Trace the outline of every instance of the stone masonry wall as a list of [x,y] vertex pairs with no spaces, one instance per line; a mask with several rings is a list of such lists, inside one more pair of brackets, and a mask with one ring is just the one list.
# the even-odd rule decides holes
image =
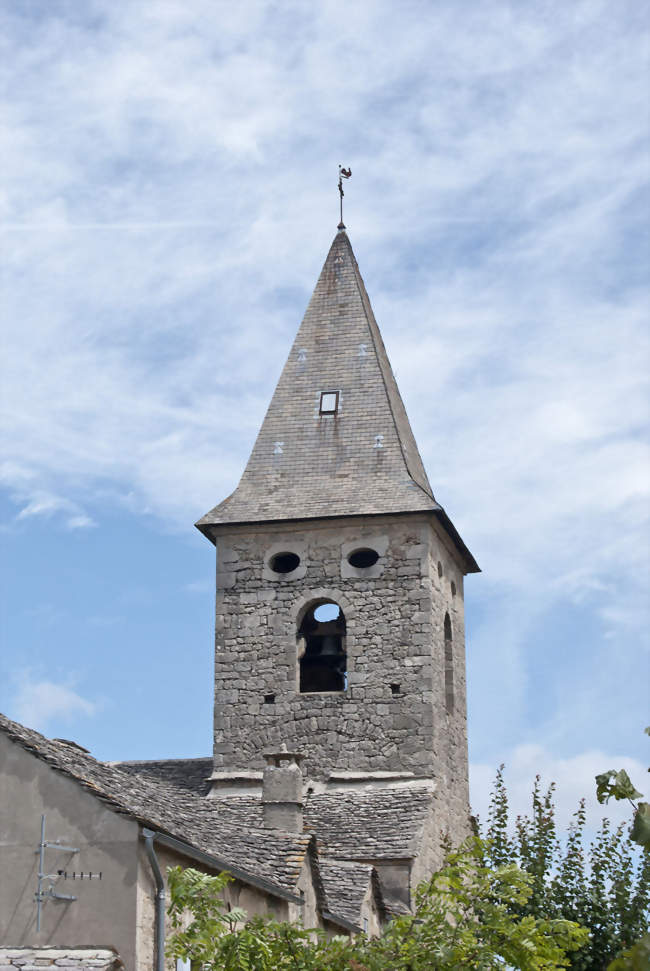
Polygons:
[[8,948],[0,947],[0,971],[13,971],[18,968],[22,971],[40,971],[44,968],[66,969],[64,971],[120,971],[125,966],[112,949],[100,948],[57,948],[51,947],[35,948]]
[[[449,545],[430,516],[407,515],[242,527],[220,527],[217,536],[218,555],[215,675],[215,771],[262,769],[262,752],[283,743],[306,754],[306,776],[326,780],[331,771],[406,772],[443,779],[445,788],[454,787],[452,776],[468,783],[464,710],[464,649],[462,615],[462,575]],[[297,628],[309,605],[318,599],[336,601],[344,612],[347,627],[348,687],[343,693],[298,693]],[[445,708],[444,611],[453,616],[457,706],[451,718]],[[271,554],[288,551],[298,553],[302,563],[292,574],[276,575],[268,567]],[[346,559],[351,550],[368,545],[381,554],[378,564],[365,570],[352,568]],[[442,577],[438,577],[437,561],[447,564]],[[451,579],[457,593],[451,595]]]
[[434,606],[437,622],[444,629],[445,612],[449,614],[452,634],[451,644],[452,654],[451,672],[453,704],[449,704],[448,682],[446,678],[448,663],[443,650],[434,666],[434,707],[437,713],[438,730],[434,739],[435,757],[438,770],[436,782],[435,842],[439,841],[440,833],[445,832],[455,845],[459,845],[470,833],[468,808],[469,800],[466,689],[466,661],[464,615],[463,574],[457,568],[454,555],[448,547],[439,544],[437,552],[435,544],[430,547],[430,571],[436,593]]

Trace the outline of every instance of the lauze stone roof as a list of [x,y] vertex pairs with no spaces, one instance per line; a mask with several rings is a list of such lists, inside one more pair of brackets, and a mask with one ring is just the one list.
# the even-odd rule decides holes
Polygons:
[[297,882],[308,854],[315,859],[325,897],[320,908],[359,926],[361,905],[370,887],[380,912],[386,910],[376,872],[367,861],[387,859],[410,859],[416,856],[419,836],[433,805],[433,792],[425,787],[390,790],[358,790],[310,795],[305,804],[305,832],[298,834],[264,829],[261,799],[254,797],[206,798],[206,780],[213,761],[208,758],[116,763],[102,763],[74,743],[48,739],[0,714],[0,732],[57,771],[64,773],[111,808],[212,858],[218,868],[230,870],[234,875],[273,892],[297,894]]
[[198,795],[206,796],[210,789],[210,776],[213,770],[213,759],[209,757],[202,758],[130,761],[115,762],[110,764],[122,770],[143,778],[148,778],[155,782],[162,783],[181,790],[192,792]]
[[[236,491],[196,524],[208,535],[211,524],[434,510],[440,509],[433,496],[347,233],[340,230],[333,242],[244,473]],[[319,415],[321,392],[339,393],[338,413]]]
[[[311,794],[306,797],[304,809],[304,830],[316,834],[321,854],[342,860],[409,859],[416,856],[424,825],[433,810],[434,794],[431,786],[411,785],[397,788],[367,788],[331,791]],[[132,773],[145,777],[157,778],[180,789],[204,794],[208,790],[203,771],[210,772],[211,759],[178,760],[115,763]],[[230,826],[241,826],[255,830],[263,828],[262,802],[257,796],[228,796],[208,799],[222,821]]]
[[144,825],[167,834],[216,859],[236,875],[237,868],[244,871],[254,885],[256,878],[283,892],[296,893],[296,885],[312,836],[308,834],[294,834],[265,830],[252,830],[232,822],[224,821],[212,801],[180,787],[166,784],[97,760],[77,747],[61,741],[49,740],[38,733],[0,715],[0,729],[12,740],[57,770],[76,780],[81,786],[117,811],[132,816]]
[[[434,796],[432,789],[424,786],[388,789],[355,789],[348,791],[339,790],[312,794],[306,798],[304,808],[304,830],[316,834],[320,855],[343,860],[411,859],[416,856],[424,825],[433,810]],[[238,824],[255,829],[262,826],[262,807],[260,799],[253,796],[241,797],[229,796],[209,800],[218,807],[220,818],[234,826]]]
[[124,971],[124,964],[112,948],[95,948],[69,947],[61,948],[49,946],[34,948],[24,947],[20,948],[4,947],[0,946],[0,971],[9,971],[14,968],[23,971],[32,971],[36,968],[51,968],[55,971],[113,971]]
[[328,906],[335,912],[354,923],[358,923],[362,905],[369,892],[374,892],[380,914],[380,920],[385,918],[386,910],[380,885],[376,870],[371,865],[340,862],[322,858],[319,865],[320,874]]
[[305,829],[316,833],[320,851],[326,856],[344,860],[408,859],[417,856],[419,840],[425,823],[433,809],[434,795],[429,787],[404,787],[400,788],[341,791],[334,791],[312,796],[305,804]]

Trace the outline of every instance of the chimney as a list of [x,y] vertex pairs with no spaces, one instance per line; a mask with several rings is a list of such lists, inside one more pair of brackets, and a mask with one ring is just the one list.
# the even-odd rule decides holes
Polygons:
[[284,744],[281,751],[273,753],[265,753],[266,765],[263,775],[262,800],[265,827],[295,833],[303,833],[303,779],[300,764],[304,756],[300,754],[287,752]]

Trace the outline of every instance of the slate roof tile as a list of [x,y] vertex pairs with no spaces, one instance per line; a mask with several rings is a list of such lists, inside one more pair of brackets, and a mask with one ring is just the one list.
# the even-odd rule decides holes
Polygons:
[[200,758],[110,762],[109,764],[131,774],[199,795],[206,796],[210,789],[210,776],[213,770],[213,760],[210,756]]
[[361,928],[362,924],[361,907],[371,886],[381,919],[386,912],[378,877],[374,867],[368,864],[342,862],[321,857],[319,867],[328,910],[351,921]]
[[[347,233],[339,231],[334,239],[240,483],[234,493],[197,523],[201,530],[211,524],[328,516],[431,510],[439,509],[434,499]],[[339,391],[339,407],[336,415],[319,415],[321,391]]]
[[0,715],[0,729],[11,739],[57,770],[71,777],[117,811],[131,815],[145,825],[164,832],[204,852],[222,860],[231,867],[237,867],[265,880],[283,890],[293,892],[311,839],[309,835],[255,830],[224,820],[219,811],[220,807],[211,801],[177,785],[161,783],[110,764],[100,762],[74,745],[49,739]]
[[[423,826],[433,807],[433,791],[426,787],[334,791],[307,796],[304,808],[304,832],[300,835],[264,829],[261,799],[253,796],[206,798],[206,779],[213,762],[210,758],[102,763],[75,744],[50,739],[0,715],[0,731],[55,769],[68,775],[118,812],[130,815],[146,826],[163,832],[223,861],[226,868],[238,868],[285,891],[294,892],[307,853],[314,854],[313,833],[320,856],[316,860],[330,912],[359,925],[361,904],[374,870],[369,864],[355,861],[414,858]],[[399,911],[388,901],[383,901],[378,881],[375,888],[377,899],[389,914]]]
[[316,834],[320,850],[327,857],[342,860],[363,860],[409,858],[417,856],[419,840],[425,821],[433,810],[434,794],[429,787],[401,787],[395,788],[342,791],[332,791],[311,796],[306,802],[304,816],[306,829]]
[[[419,786],[381,789],[336,790],[307,796],[304,807],[304,830],[315,834],[322,853],[328,857],[343,860],[359,860],[412,858],[418,853],[418,842],[424,824],[433,809],[434,795],[430,787]],[[255,828],[262,826],[262,807],[260,799],[254,796],[230,796],[209,800],[220,805],[220,816],[231,825],[239,824]]]

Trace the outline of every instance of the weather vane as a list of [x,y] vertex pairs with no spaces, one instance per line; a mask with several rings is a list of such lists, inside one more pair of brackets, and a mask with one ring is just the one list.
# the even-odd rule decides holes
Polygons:
[[344,194],[343,187],[343,178],[348,179],[352,176],[351,168],[346,169],[339,164],[338,170],[339,170],[338,188],[340,196],[340,222],[338,228],[342,229],[346,228],[343,222],[343,198]]

